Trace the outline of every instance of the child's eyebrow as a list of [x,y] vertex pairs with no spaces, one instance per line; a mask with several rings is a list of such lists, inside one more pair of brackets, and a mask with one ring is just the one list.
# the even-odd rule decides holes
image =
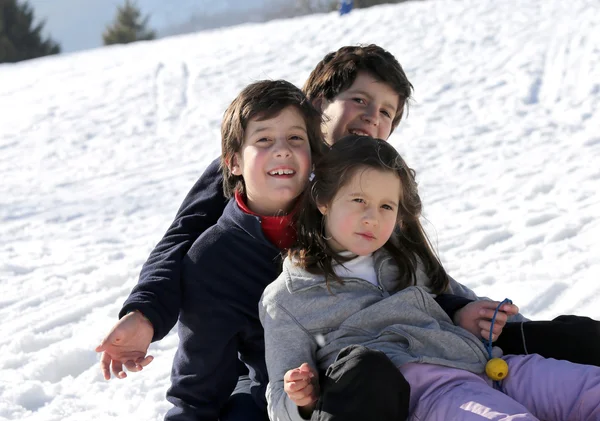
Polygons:
[[[359,197],[363,198],[370,199],[370,196],[367,194],[363,192],[358,192],[354,193],[349,193],[349,196],[352,197]],[[393,200],[388,198],[384,198],[383,201],[383,202],[394,205],[396,207],[398,207],[398,203],[397,202]]]
[[304,131],[302,132],[307,132],[306,128],[304,126],[300,126],[296,125],[295,126],[291,126],[290,129],[294,129]]
[[[252,135],[273,129],[273,127],[271,126],[264,126],[254,129],[251,133],[250,131],[249,135]],[[303,131],[304,133],[308,133],[305,127],[297,125],[292,126],[288,127],[288,131],[293,129]]]

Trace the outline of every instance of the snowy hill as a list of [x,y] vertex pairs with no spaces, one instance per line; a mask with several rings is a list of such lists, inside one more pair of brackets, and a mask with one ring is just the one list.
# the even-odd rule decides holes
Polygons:
[[600,115],[600,40],[593,31],[600,26],[598,0],[533,0],[514,2],[487,0],[435,0],[377,7],[353,12],[342,19],[335,13],[239,27],[0,66],[0,321],[0,420],[161,420],[169,405],[164,399],[177,338],[174,332],[150,349],[156,359],[144,372],[106,383],[101,377],[94,348],[113,324],[122,302],[136,282],[142,263],[169,225],[183,197],[206,166],[219,152],[219,126],[223,110],[245,84],[263,78],[285,78],[300,86],[323,54],[346,44],[375,42],[396,54],[416,89],[409,116],[389,139],[417,171],[429,230],[451,275],[482,294],[499,299],[510,297],[529,318],[544,319],[566,313],[600,318],[600,129],[598,122]]

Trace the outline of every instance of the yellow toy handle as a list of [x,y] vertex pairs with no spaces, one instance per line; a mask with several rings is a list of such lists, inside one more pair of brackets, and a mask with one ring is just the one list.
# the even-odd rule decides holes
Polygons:
[[485,369],[486,373],[489,378],[493,380],[498,381],[502,380],[507,377],[508,373],[508,365],[503,359],[497,358],[493,358],[487,362]]

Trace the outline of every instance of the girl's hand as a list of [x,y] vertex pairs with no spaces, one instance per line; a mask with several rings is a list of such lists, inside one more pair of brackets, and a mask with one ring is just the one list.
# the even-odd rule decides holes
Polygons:
[[[494,301],[475,301],[470,303],[455,313],[454,320],[455,324],[467,330],[476,336],[488,340],[490,334],[491,320],[497,307],[501,303]],[[511,304],[503,304],[497,314],[494,324],[492,340],[495,341],[501,333],[506,323],[509,316],[515,315],[519,312],[519,308],[515,305]]]
[[299,368],[293,369],[286,372],[284,376],[284,390],[288,396],[300,409],[302,415],[312,413],[319,396],[318,385],[318,376],[315,370],[306,363],[303,363]]

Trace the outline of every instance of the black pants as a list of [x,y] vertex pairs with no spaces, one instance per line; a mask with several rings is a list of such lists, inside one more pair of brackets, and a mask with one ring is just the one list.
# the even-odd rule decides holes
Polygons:
[[221,409],[219,421],[269,421],[266,408],[259,406],[250,391],[251,381],[248,375],[243,375],[239,377],[238,382],[234,391],[228,400],[225,406]]
[[[320,378],[320,398],[311,419],[313,421],[402,421],[407,419],[410,393],[410,387],[400,372],[383,353],[355,345],[342,349],[336,360]],[[269,421],[265,408],[259,407],[250,394],[250,381],[248,376],[241,376],[235,391],[221,412],[220,421]]]
[[568,315],[562,315],[551,321],[535,321],[520,323],[507,323],[495,344],[501,348],[505,354],[531,354],[536,353],[544,357],[570,361],[575,363],[600,366],[600,322],[587,317]]
[[355,345],[344,348],[340,353],[335,361],[320,378],[321,396],[310,421],[364,421],[368,420],[387,421],[403,421],[408,417],[410,392],[410,386],[398,369],[382,352],[370,350],[362,346]]

